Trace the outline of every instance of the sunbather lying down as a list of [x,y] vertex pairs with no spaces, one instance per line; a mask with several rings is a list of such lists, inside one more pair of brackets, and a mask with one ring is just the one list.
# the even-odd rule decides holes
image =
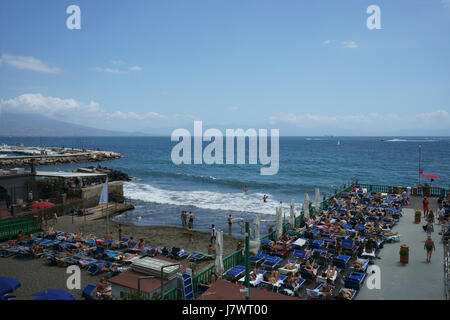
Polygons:
[[361,271],[363,267],[366,262],[365,260],[359,261],[361,260],[357,260],[353,262],[352,265],[355,269],[357,271]]
[[276,270],[272,272],[270,276],[269,276],[267,272],[265,273],[263,277],[264,281],[269,282],[273,284],[277,283],[279,280],[279,274]]
[[350,300],[352,299],[353,293],[356,291],[353,289],[348,289],[344,288],[340,291],[339,296],[341,298],[342,298]]
[[337,274],[337,267],[335,266],[334,265],[332,269],[330,264],[325,272],[324,270],[321,274],[321,277],[333,280],[335,279],[335,275]]
[[284,267],[284,269],[291,270],[293,270],[297,268],[299,263],[300,263],[299,259],[297,257],[296,260],[291,263],[286,264]]

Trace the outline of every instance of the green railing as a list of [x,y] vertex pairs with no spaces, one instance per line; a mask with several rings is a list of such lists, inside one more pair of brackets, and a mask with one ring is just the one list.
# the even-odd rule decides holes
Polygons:
[[245,251],[242,249],[239,250],[231,254],[225,258],[223,259],[224,269],[224,270],[228,270],[237,265],[239,265],[243,263],[244,259],[243,252]]
[[178,300],[178,292],[177,288],[172,288],[163,294],[161,299],[164,300]]
[[193,287],[194,296],[197,296],[198,292],[198,286],[201,282],[203,284],[207,284],[211,283],[212,276],[215,272],[215,264],[211,265],[211,266],[197,274],[196,274],[192,277]]
[[[399,194],[404,190],[408,188],[404,186],[375,185],[367,184],[366,184],[359,184],[362,188],[366,188],[368,192],[373,192],[394,193]],[[429,186],[428,195],[431,196],[445,196],[450,191],[444,188]],[[414,194],[414,189],[416,189],[417,195],[419,196],[423,196],[423,189],[421,188],[417,189],[415,188],[413,187],[411,191],[412,194]]]
[[41,220],[33,220],[19,219],[21,220],[16,220],[5,223],[0,224],[0,240],[9,240],[15,238],[18,234],[20,230],[24,234],[28,234],[37,232],[41,231],[41,224],[42,224]]

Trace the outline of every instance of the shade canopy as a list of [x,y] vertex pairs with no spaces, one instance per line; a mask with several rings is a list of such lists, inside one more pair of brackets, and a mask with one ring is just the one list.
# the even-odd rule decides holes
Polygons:
[[4,276],[0,277],[0,295],[2,295],[13,292],[15,290],[21,286],[20,281],[19,283],[18,279],[11,277],[7,277]]
[[43,209],[50,208],[55,206],[55,204],[50,202],[38,202],[31,205],[32,210],[33,209]]
[[422,177],[426,178],[439,179],[440,177],[434,174],[424,174],[426,175],[422,175]]

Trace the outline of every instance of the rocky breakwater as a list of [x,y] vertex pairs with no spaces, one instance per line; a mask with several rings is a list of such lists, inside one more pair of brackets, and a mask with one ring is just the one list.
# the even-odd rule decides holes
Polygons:
[[74,152],[55,155],[44,155],[22,156],[0,157],[0,166],[5,168],[10,167],[28,167],[33,163],[39,166],[73,163],[100,162],[112,160],[119,159],[123,156],[119,153],[112,152],[106,151],[94,151],[88,150],[83,152]]

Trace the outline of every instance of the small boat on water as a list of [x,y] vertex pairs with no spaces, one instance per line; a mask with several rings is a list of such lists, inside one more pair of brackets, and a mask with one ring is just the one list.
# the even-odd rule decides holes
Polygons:
[[340,140],[338,140],[337,145],[340,146],[341,145]]

